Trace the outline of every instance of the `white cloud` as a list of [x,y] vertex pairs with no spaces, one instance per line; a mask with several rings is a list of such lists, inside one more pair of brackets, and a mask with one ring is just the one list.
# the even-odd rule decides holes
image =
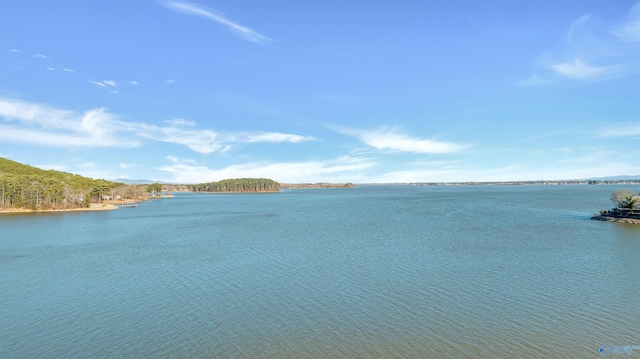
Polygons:
[[600,67],[592,66],[584,62],[580,59],[577,58],[572,61],[551,65],[551,68],[559,75],[571,78],[580,79],[587,79],[598,78],[608,74],[612,74],[615,70],[615,67]]
[[271,143],[289,142],[296,143],[311,139],[312,137],[272,132],[241,133],[219,132],[209,129],[200,129],[195,127],[195,122],[182,119],[167,120],[168,127],[140,122],[127,122],[108,112],[106,108],[98,108],[79,113],[9,98],[0,98],[0,117],[12,126],[1,126],[0,139],[8,142],[50,146],[67,147],[81,146],[86,147],[131,147],[140,145],[140,138],[182,145],[201,153],[226,152],[236,143],[254,143],[258,142]]
[[572,22],[569,27],[563,43],[558,48],[545,51],[536,62],[541,69],[523,81],[516,82],[521,86],[539,86],[562,81],[583,81],[589,83],[612,80],[625,77],[637,75],[640,71],[640,62],[637,55],[637,47],[634,43],[640,41],[640,1],[632,7],[628,21],[607,25],[600,21],[593,21],[591,15],[584,15]]
[[375,130],[366,130],[332,126],[337,132],[347,135],[354,136],[367,145],[380,150],[417,153],[452,153],[460,151],[469,146],[461,144],[450,142],[439,141],[431,139],[425,139],[417,138],[397,132],[396,130],[385,127]]
[[0,117],[12,124],[16,124],[19,126],[8,126],[0,125],[0,139],[7,142],[18,143],[24,143],[42,146],[71,147],[132,147],[138,145],[137,141],[116,134],[122,127],[122,123],[114,116],[106,112],[104,108],[95,109],[80,113],[62,110],[42,105],[29,103],[17,100],[0,98]]
[[87,81],[94,85],[102,88],[106,87],[106,84],[105,84],[101,82],[90,80]]
[[[106,86],[113,87],[117,87],[117,83],[116,82],[112,80],[96,81],[92,80],[88,80],[89,82],[98,87],[103,88],[108,87]],[[115,93],[115,91],[111,90],[110,91]]]
[[142,137],[158,141],[183,145],[197,152],[208,154],[215,152],[219,152],[224,153],[230,149],[231,145],[225,144],[217,132],[210,130],[187,130],[177,127],[161,127],[153,125],[143,124],[138,124],[136,132]]
[[570,46],[575,43],[581,36],[580,27],[588,22],[592,15],[585,15],[573,21],[570,26],[566,37],[566,41]]
[[640,125],[622,125],[619,127],[611,128],[600,131],[597,135],[599,137],[617,137],[636,136],[640,136]]
[[126,163],[125,163],[119,163],[119,167],[123,169],[128,169],[133,168],[139,165],[136,164]]
[[0,98],[0,117],[4,118],[9,121],[18,121],[26,123],[28,125],[33,125],[40,126],[46,129],[51,128],[57,128],[71,130],[75,128],[72,118],[74,114],[70,111],[59,109],[44,105],[30,103],[18,100],[7,98]]
[[63,68],[62,71],[64,72],[68,72],[73,73],[76,72],[72,69],[68,68]]
[[33,56],[33,57],[43,59],[47,59],[48,61],[49,57],[48,56],[40,54],[36,54],[34,55]]
[[180,163],[193,164],[193,165],[197,164],[196,160],[179,158],[175,156],[169,155],[164,158],[173,163]]
[[304,136],[292,134],[268,132],[265,133],[261,133],[253,134],[248,135],[245,141],[249,143],[261,142],[268,143],[278,143],[285,142],[296,143],[308,141],[315,139],[309,136]]
[[36,146],[67,147],[133,147],[137,146],[137,142],[112,139],[105,141],[93,137],[89,134],[81,133],[62,133],[47,131],[18,128],[0,125],[0,142],[30,144]]
[[230,178],[253,177],[263,177],[270,178],[283,183],[330,182],[358,182],[363,180],[363,171],[378,165],[375,161],[369,158],[360,158],[345,156],[334,159],[322,161],[296,162],[277,162],[273,163],[257,162],[233,165],[220,169],[213,169],[190,160],[183,160],[172,156],[169,160],[173,163],[159,168],[159,170],[171,173],[172,177],[169,181],[179,183],[198,183],[216,181]]
[[232,31],[235,35],[244,40],[259,44],[264,44],[274,40],[272,40],[265,36],[253,30],[235,23],[221,15],[217,14],[198,5],[178,2],[167,2],[163,4],[168,8],[188,14],[207,18],[225,26]]
[[158,169],[171,175],[166,181],[181,183],[196,183],[217,181],[228,178],[251,177],[267,177],[282,183],[326,182],[381,183],[444,182],[482,182],[579,179],[610,176],[614,174],[640,174],[640,162],[631,160],[638,155],[637,151],[621,157],[619,152],[613,151],[606,148],[583,148],[569,151],[563,156],[540,163],[522,161],[498,163],[492,165],[462,160],[444,161],[415,161],[405,164],[405,169],[388,171],[374,158],[363,156],[344,156],[325,160],[294,162],[253,162],[231,165],[220,168],[214,168],[205,164],[172,156],[167,157],[168,164]]
[[139,84],[138,81],[132,80],[134,81],[129,81],[129,85],[134,86],[138,85]]
[[188,121],[184,119],[179,118],[175,118],[177,119],[165,120],[164,122],[172,126],[194,126],[197,124],[193,121]]
[[640,2],[636,2],[632,8],[631,8],[628,21],[622,24],[615,25],[611,28],[611,32],[625,42],[636,42],[640,41]]
[[171,79],[167,80],[165,82],[166,85],[172,85],[176,83],[176,81]]
[[640,173],[640,165],[621,161],[612,161],[604,164],[601,156],[588,156],[588,158],[569,159],[543,165],[530,165],[521,163],[494,167],[479,168],[468,164],[455,167],[437,167],[429,169],[413,169],[389,172],[376,176],[372,176],[368,180],[373,183],[403,183],[426,182],[489,182],[512,181],[561,180],[583,179],[597,177],[605,177],[614,174],[625,174],[634,175]]

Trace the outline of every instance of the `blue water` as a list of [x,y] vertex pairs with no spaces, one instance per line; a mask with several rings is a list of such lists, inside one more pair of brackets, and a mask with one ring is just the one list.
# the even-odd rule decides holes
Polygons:
[[180,357],[187,358],[353,358],[396,357],[411,358],[596,357],[601,344],[640,346],[640,227],[587,220],[595,211],[612,207],[608,196],[620,186],[480,186],[458,187],[365,186],[354,189],[290,190],[273,194],[185,194],[115,211],[0,215],[0,358],[57,358],[61,357],[134,358]]

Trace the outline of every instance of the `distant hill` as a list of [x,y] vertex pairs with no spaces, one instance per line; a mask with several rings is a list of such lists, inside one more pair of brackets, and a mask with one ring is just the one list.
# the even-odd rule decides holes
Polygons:
[[589,178],[586,180],[605,181],[621,181],[636,180],[640,180],[640,175],[632,176],[627,176],[621,175],[623,176],[611,176],[607,177]]

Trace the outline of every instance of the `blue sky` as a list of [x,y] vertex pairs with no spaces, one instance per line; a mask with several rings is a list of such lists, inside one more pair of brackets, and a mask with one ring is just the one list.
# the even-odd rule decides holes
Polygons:
[[640,175],[640,1],[346,1],[1,1],[0,6],[0,156],[35,166],[109,179],[123,178],[192,183],[242,177],[267,177],[282,182],[423,182],[575,179],[619,175]]

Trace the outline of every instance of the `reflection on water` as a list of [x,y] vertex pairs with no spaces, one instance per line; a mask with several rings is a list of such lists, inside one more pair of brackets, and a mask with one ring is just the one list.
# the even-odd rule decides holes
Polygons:
[[640,227],[587,220],[598,208],[607,207],[610,193],[617,188],[607,186],[553,187],[388,187],[330,190],[292,190],[270,195],[218,195],[186,194],[133,208],[107,212],[0,217],[1,318],[0,357],[345,357],[449,357],[453,358],[536,357],[594,357],[602,344],[621,345],[640,344],[640,311],[636,303],[640,295]]

